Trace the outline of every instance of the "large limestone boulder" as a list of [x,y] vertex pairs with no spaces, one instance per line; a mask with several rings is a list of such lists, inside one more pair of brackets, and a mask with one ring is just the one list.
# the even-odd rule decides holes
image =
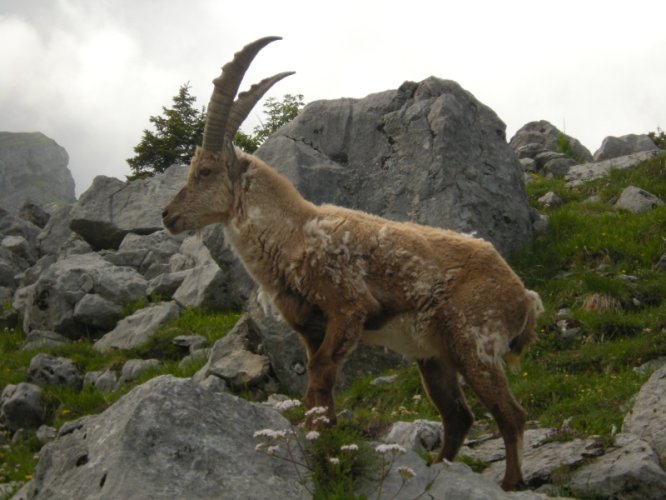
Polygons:
[[626,416],[623,423],[623,432],[633,434],[649,442],[660,457],[666,457],[666,421],[666,385],[666,365],[653,373],[648,381],[643,385],[636,398],[633,408]]
[[184,184],[187,167],[180,165],[174,165],[163,173],[146,179],[126,182],[111,177],[99,176],[94,179],[90,188],[82,195],[70,213],[70,228],[86,240],[95,250],[104,249],[117,249],[127,233],[132,233],[144,235],[153,233],[162,229],[161,215],[162,211]]
[[68,156],[66,150],[42,133],[22,133],[0,132],[0,207],[15,214],[26,201],[46,208],[50,212],[57,206],[75,201],[75,184],[68,166]]
[[233,396],[209,391],[191,380],[162,376],[137,387],[101,414],[84,418],[61,429],[58,437],[43,448],[32,481],[13,498],[20,499],[87,498],[110,499],[201,499],[222,498],[233,500],[276,498],[304,499],[312,497],[301,484],[294,465],[255,451],[254,432],[261,429],[286,429],[290,424],[273,409],[261,405],[249,403]]
[[530,239],[531,229],[521,165],[505,141],[505,125],[494,112],[454,82],[431,77],[419,83],[407,82],[397,89],[370,95],[362,99],[343,99],[313,102],[306,106],[296,119],[283,127],[263,144],[256,154],[290,179],[307,200],[317,203],[333,203],[363,210],[389,218],[472,232],[492,242],[504,253],[516,250]]

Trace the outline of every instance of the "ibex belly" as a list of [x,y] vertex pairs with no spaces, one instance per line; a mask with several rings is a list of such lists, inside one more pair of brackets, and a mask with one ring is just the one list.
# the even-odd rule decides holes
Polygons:
[[381,327],[377,329],[363,331],[362,342],[365,344],[385,347],[402,354],[410,359],[421,359],[433,357],[439,354],[437,349],[432,344],[430,336],[424,331],[419,331],[416,326],[417,324],[416,315],[412,313],[405,313],[394,316],[381,325]]

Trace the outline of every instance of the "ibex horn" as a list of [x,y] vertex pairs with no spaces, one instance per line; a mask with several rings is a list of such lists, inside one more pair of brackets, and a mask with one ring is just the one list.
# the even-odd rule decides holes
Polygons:
[[214,88],[208,107],[202,147],[205,151],[216,153],[223,149],[225,132],[233,102],[243,77],[257,53],[268,44],[282,37],[265,37],[248,44],[235,54],[233,60],[223,66],[221,75],[213,80]]

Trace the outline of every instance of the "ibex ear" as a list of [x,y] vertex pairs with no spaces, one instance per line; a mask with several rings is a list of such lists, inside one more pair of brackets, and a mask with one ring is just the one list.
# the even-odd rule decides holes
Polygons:
[[234,183],[239,180],[241,176],[247,169],[248,163],[240,160],[238,157],[234,146],[230,140],[225,140],[223,157],[227,159],[228,171],[228,176],[232,183]]

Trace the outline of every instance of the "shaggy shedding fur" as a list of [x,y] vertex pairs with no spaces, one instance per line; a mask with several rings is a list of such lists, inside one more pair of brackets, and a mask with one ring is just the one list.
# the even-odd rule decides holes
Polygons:
[[316,206],[302,198],[293,185],[260,159],[233,149],[229,140],[220,153],[198,150],[191,164],[188,182],[163,213],[165,226],[174,233],[198,229],[210,223],[223,223],[227,240],[268,299],[274,304],[286,322],[300,334],[308,353],[308,386],[304,399],[306,407],[324,406],[331,424],[335,422],[333,392],[336,376],[346,356],[361,342],[389,347],[416,361],[428,395],[441,414],[445,431],[443,447],[436,459],[453,460],[474,420],[459,385],[459,373],[496,419],[506,445],[506,470],[502,485],[507,490],[522,486],[521,461],[523,432],[526,415],[509,390],[501,359],[513,360],[534,337],[536,317],[544,309],[537,294],[528,290],[490,243],[452,231],[413,224],[390,221],[364,212],[328,205]]

